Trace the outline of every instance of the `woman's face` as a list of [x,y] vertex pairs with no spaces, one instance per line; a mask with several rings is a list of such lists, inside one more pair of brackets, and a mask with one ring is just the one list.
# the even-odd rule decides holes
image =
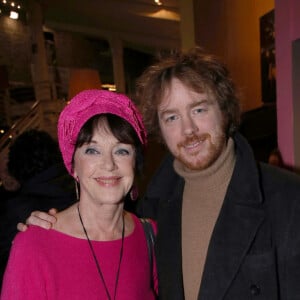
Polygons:
[[103,204],[117,204],[121,202],[129,191],[134,181],[135,157],[135,149],[133,145],[129,144],[120,143],[108,128],[106,122],[100,122],[95,129],[90,143],[84,144],[75,150],[74,159],[74,176],[79,181],[80,187],[80,200],[91,200]]

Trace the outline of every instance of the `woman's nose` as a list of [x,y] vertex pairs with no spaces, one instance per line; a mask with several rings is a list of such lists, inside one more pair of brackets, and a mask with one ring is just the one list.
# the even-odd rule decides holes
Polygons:
[[110,171],[115,169],[116,168],[116,164],[114,158],[112,154],[107,154],[102,157],[102,165],[105,170],[109,170]]

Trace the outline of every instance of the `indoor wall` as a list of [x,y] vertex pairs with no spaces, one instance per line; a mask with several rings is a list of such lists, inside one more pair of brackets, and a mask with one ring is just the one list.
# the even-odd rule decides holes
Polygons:
[[194,0],[194,11],[196,44],[202,46],[209,51],[217,55],[223,59],[230,69],[232,76],[237,85],[240,89],[241,97],[242,110],[246,111],[262,106],[260,64],[260,39],[259,22],[261,16],[274,9],[274,0],[255,1],[251,0],[214,0],[208,1]]
[[277,108],[278,130],[278,143],[284,159],[287,164],[299,171],[300,169],[300,126],[299,121],[300,109],[299,100],[300,92],[300,76],[299,72],[300,62],[300,45],[300,0],[275,0],[275,21],[276,43],[276,57],[277,79]]

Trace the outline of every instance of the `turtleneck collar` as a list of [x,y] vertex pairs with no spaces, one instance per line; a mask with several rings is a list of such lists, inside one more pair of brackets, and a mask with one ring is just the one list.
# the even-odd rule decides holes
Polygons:
[[202,186],[206,188],[216,188],[216,185],[221,184],[228,183],[230,178],[232,174],[235,163],[235,159],[234,142],[232,138],[229,138],[225,149],[218,158],[211,166],[206,169],[200,171],[188,170],[179,160],[175,159],[173,164],[176,173],[180,176],[184,178],[186,184],[190,184],[197,183],[198,187]]

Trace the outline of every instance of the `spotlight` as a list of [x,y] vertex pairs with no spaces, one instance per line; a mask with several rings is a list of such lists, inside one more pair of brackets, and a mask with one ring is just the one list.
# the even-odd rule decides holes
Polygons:
[[19,16],[18,12],[14,11],[10,11],[10,16],[8,16],[12,19],[18,19],[19,17]]

